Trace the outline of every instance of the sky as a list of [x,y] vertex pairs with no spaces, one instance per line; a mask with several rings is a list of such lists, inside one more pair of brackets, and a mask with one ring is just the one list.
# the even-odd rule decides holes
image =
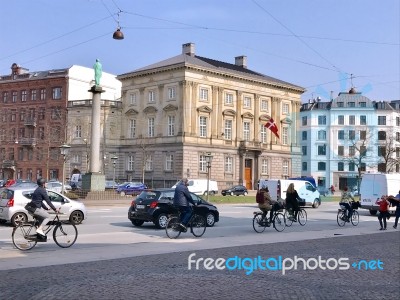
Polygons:
[[[120,75],[180,54],[184,43],[195,43],[196,55],[234,64],[236,56],[246,55],[249,69],[306,88],[302,98],[303,103],[319,96],[324,102],[353,87],[371,100],[381,101],[400,100],[400,1],[394,0],[162,0],[0,0],[1,17],[0,22],[0,75],[10,75],[12,63],[16,63],[32,72],[63,68],[79,65],[92,68],[97,58],[103,64],[103,72]],[[125,36],[125,40],[113,40],[112,35],[119,25]]]

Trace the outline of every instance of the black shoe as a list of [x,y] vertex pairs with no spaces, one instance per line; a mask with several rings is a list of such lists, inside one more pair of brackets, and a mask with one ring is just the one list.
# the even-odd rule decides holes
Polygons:
[[381,227],[379,230],[383,230],[385,229]]
[[187,232],[187,227],[181,223],[179,224],[182,232]]
[[396,229],[397,229],[397,226],[394,225],[393,228]]

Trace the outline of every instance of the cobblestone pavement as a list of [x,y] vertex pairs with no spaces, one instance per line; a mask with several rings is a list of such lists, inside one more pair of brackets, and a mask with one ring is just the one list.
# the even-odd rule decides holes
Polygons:
[[281,271],[267,271],[257,270],[247,276],[244,270],[230,271],[226,270],[188,270],[188,257],[192,252],[175,253],[73,264],[0,271],[0,299],[31,299],[198,299],[250,299],[254,297],[263,299],[400,299],[400,231],[357,236],[344,237],[338,236],[333,238],[225,248],[220,249],[196,251],[196,257],[227,258],[236,256],[253,258],[260,255],[264,258],[275,257],[292,258],[296,255],[304,259],[322,257],[322,259],[347,257],[351,263],[361,260],[382,260],[384,270],[361,270],[351,267],[347,270],[289,270],[285,276]]

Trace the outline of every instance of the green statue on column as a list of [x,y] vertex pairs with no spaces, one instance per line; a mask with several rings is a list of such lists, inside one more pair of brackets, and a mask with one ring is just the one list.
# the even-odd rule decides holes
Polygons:
[[100,86],[100,81],[102,74],[102,65],[99,60],[100,59],[96,59],[96,62],[93,67],[94,68],[95,76],[95,84],[96,86]]

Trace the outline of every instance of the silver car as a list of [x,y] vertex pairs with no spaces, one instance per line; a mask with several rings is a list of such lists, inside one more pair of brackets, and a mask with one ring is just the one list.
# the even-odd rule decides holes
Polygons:
[[[0,223],[10,222],[14,226],[18,225],[21,222],[25,222],[29,220],[33,220],[32,216],[24,208],[27,203],[31,201],[32,195],[35,189],[29,188],[10,187],[1,190],[0,199]],[[84,204],[81,202],[72,200],[57,192],[48,190],[48,194],[51,201],[56,208],[60,208],[61,216],[60,214],[60,219],[68,220],[75,224],[80,224],[83,220],[87,218],[87,211]]]

